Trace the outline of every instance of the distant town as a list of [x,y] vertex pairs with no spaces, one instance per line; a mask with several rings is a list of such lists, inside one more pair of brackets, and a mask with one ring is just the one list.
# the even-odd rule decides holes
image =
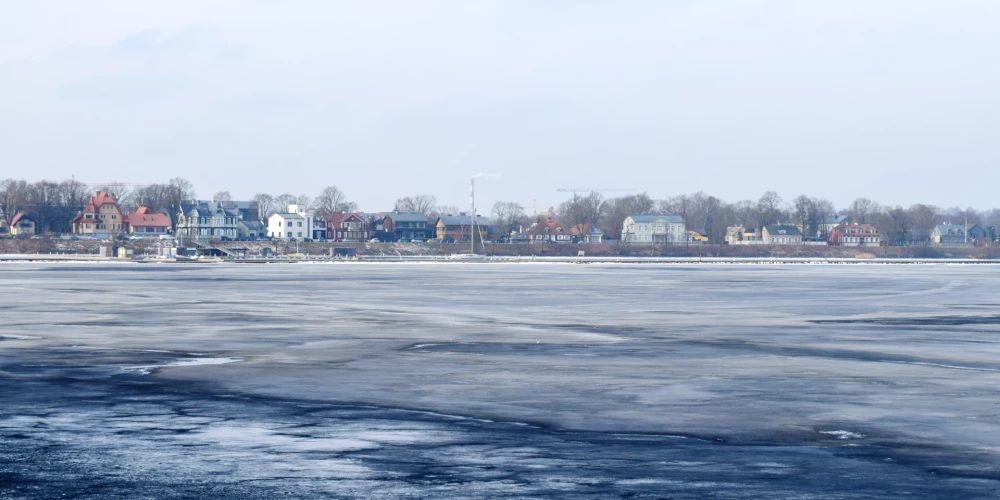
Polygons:
[[669,245],[817,245],[851,247],[914,246],[981,247],[997,240],[1000,210],[944,209],[930,205],[884,206],[863,197],[839,209],[827,200],[802,196],[786,201],[773,191],[757,199],[728,203],[700,192],[657,201],[642,193],[607,198],[601,190],[575,190],[563,204],[542,210],[515,202],[495,202],[487,214],[474,214],[456,207],[439,206],[432,194],[400,197],[393,206],[377,212],[361,211],[337,186],[324,187],[314,199],[307,196],[258,194],[248,200],[234,200],[228,192],[220,192],[208,199],[198,199],[190,182],[177,178],[165,183],[138,186],[116,182],[95,186],[76,181],[30,183],[12,178],[0,182],[0,238],[29,239],[47,238],[116,240],[137,239],[175,239],[183,241],[237,241],[434,243],[483,243]]

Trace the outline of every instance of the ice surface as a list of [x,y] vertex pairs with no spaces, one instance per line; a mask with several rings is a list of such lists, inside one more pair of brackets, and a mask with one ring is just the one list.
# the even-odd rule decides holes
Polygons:
[[5,264],[0,271],[0,398],[0,458],[2,478],[29,477],[46,452],[61,457],[51,440],[79,459],[64,467],[69,475],[130,462],[137,468],[120,477],[175,485],[174,477],[223,482],[241,491],[271,492],[269,482],[304,496],[404,496],[616,496],[630,492],[655,496],[795,497],[989,496],[1000,489],[1000,266],[764,266],[562,265],[538,264],[234,265],[121,266]]

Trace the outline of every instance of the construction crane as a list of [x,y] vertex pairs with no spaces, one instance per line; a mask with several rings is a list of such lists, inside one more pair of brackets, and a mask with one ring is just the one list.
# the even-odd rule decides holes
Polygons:
[[577,192],[625,192],[638,191],[638,189],[632,188],[596,188],[598,189],[590,188],[562,188],[555,190],[558,192],[573,192],[574,203],[577,199]]

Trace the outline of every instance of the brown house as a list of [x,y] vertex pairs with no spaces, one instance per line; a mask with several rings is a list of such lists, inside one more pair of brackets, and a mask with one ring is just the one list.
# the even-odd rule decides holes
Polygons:
[[116,199],[110,193],[100,191],[91,197],[81,212],[71,220],[73,234],[105,237],[123,232],[125,228],[125,221],[120,207]]
[[325,222],[327,230],[327,237],[330,241],[339,242],[364,242],[374,237],[374,231],[371,231],[367,220],[362,214],[341,212],[324,216],[322,220]]
[[457,216],[448,215],[438,218],[436,225],[436,232],[437,238],[443,241],[450,241],[454,242],[463,241],[469,241],[473,233],[473,222],[475,226],[476,240],[496,240],[499,236],[499,232],[497,228],[491,224],[488,218],[481,216],[475,216],[475,219],[465,214],[461,214]]

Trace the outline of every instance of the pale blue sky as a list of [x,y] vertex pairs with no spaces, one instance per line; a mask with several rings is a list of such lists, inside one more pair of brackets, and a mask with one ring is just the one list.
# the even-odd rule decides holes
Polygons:
[[993,187],[999,180],[1000,1],[861,0],[857,1],[365,1],[67,1],[26,0],[0,3],[0,177],[63,179],[73,174],[86,181],[155,182],[179,175],[193,181],[202,197],[224,189],[243,199],[259,191],[314,195],[325,185],[336,184],[368,211],[388,209],[395,198],[416,193],[434,193],[442,204],[467,206],[468,176],[481,171],[502,174],[479,183],[481,213],[497,198],[548,207],[565,198],[556,188],[634,187],[658,197],[703,190],[733,202],[774,189],[787,199],[801,194],[828,197],[841,206],[862,195],[887,204],[925,202],[948,206],[994,207]]

